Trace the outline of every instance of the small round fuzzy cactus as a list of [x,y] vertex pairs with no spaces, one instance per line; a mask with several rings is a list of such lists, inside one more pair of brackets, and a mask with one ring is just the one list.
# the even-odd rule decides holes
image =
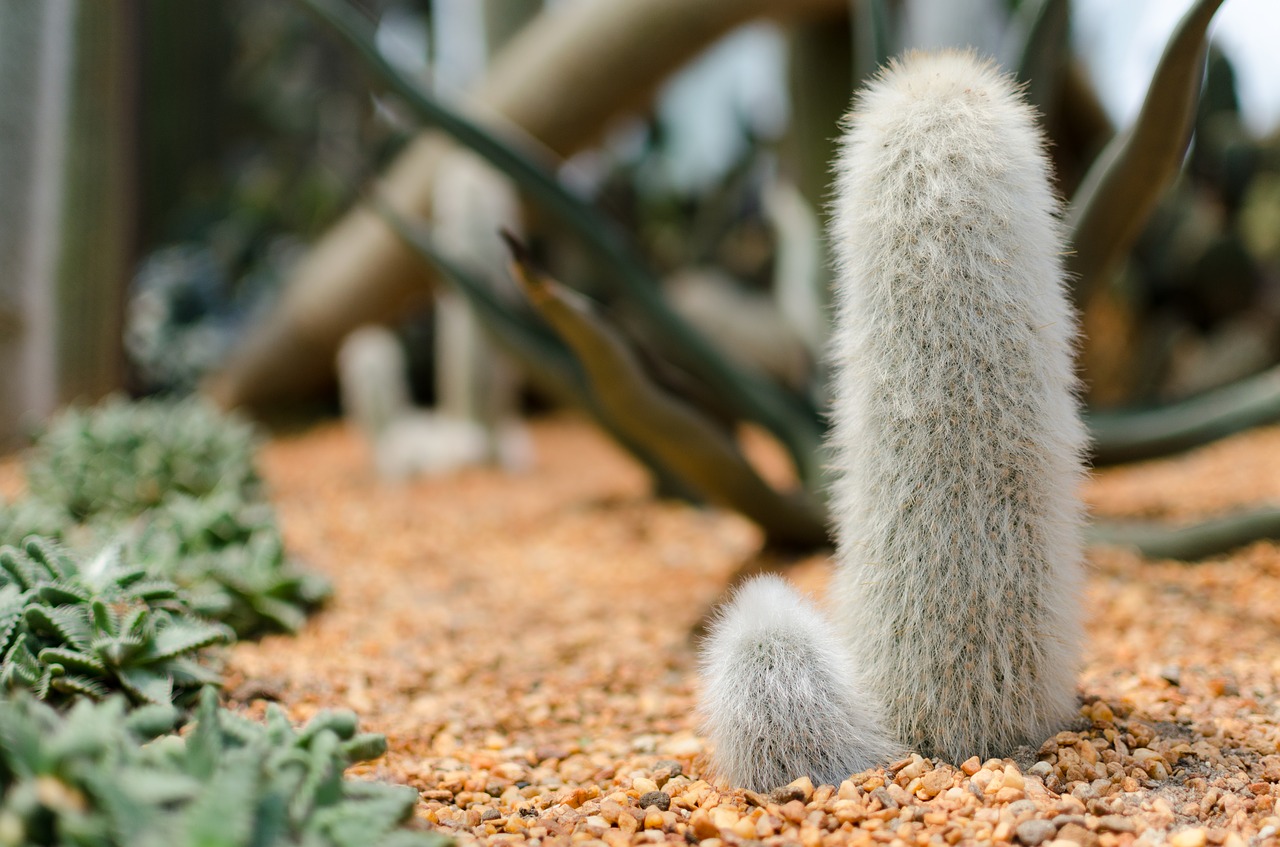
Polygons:
[[[1008,755],[1020,744],[1039,743],[1074,712],[1074,677],[1077,661],[1082,510],[1077,495],[1085,436],[1077,411],[1071,349],[1077,324],[1064,292],[1061,237],[1041,133],[1012,80],[969,53],[911,54],[892,65],[857,98],[837,163],[832,239],[837,261],[832,450],[835,472],[831,494],[839,556],[833,584],[835,627],[783,588],[762,582],[741,591],[709,643],[703,701],[723,777],[756,790],[805,775],[835,782],[830,763],[884,763],[898,745],[950,760]],[[800,719],[790,715],[815,679],[840,693],[836,711],[811,704]],[[759,770],[779,749],[803,751],[772,772]],[[884,727],[869,743],[848,732],[849,725]],[[773,634],[728,644],[729,633]],[[822,646],[840,640],[846,660]],[[837,672],[849,685],[834,689]]]
[[892,760],[900,751],[879,724],[878,713],[854,678],[847,647],[813,606],[779,577],[765,575],[739,588],[730,607],[714,623],[703,654],[705,730],[715,746],[717,769],[734,784],[762,791],[782,785],[803,774],[817,782],[837,784],[850,774]]
[[1076,324],[1063,287],[1062,243],[1042,135],[1011,79],[965,52],[912,56],[892,67],[858,99],[840,154],[832,234],[838,265],[833,438],[837,478],[833,489],[840,562],[835,583],[840,619],[864,680],[884,705],[886,725],[912,749],[953,760],[1009,754],[1015,745],[1040,741],[1074,712],[1074,676],[1077,660],[1082,513],[1077,493],[1085,434],[1077,412],[1072,350]]

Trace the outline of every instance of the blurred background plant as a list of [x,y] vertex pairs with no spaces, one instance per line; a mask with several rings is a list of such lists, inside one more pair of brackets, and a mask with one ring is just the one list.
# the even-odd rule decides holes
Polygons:
[[[822,453],[828,267],[821,232],[834,129],[858,81],[903,48],[973,45],[1025,80],[1049,135],[1076,249],[1071,256],[1086,337],[1080,355],[1100,463],[1179,450],[1280,415],[1280,134],[1242,91],[1238,44],[1223,38],[1201,68],[1205,33],[1221,2],[1195,1],[1186,19],[1148,37],[1137,18],[1086,0],[797,0],[791,3],[661,0],[595,2],[335,0],[168,4],[138,0],[131,15],[103,20],[71,1],[20,20],[64,51],[8,59],[71,116],[49,126],[73,127],[83,81],[50,72],[54,57],[80,68],[119,26],[138,47],[135,62],[109,66],[118,84],[85,121],[110,112],[131,126],[125,184],[94,183],[95,191],[125,195],[126,261],[59,276],[58,297],[37,303],[35,248],[15,252],[31,272],[10,285],[0,326],[32,325],[4,342],[23,352],[0,400],[8,433],[21,431],[23,414],[127,385],[134,393],[205,391],[220,403],[268,414],[334,406],[335,352],[349,332],[369,322],[392,325],[403,348],[412,399],[488,421],[568,401],[580,405],[653,472],[659,492],[723,504],[752,516],[774,542],[807,546],[823,541]],[[1108,75],[1135,43],[1165,58],[1136,117],[1115,111],[1114,88],[1149,89]],[[778,440],[791,455],[797,490],[762,481],[738,445],[745,424]],[[114,340],[33,331],[63,312],[114,327]],[[130,365],[89,383],[54,377],[69,360],[125,362]],[[523,290],[507,271],[495,230],[521,231]],[[522,373],[517,394],[475,332],[458,327],[480,324]],[[1227,0],[1219,17],[1269,14],[1251,0]],[[56,195],[93,176],[69,169],[53,182]],[[106,306],[73,305],[78,285],[89,285]],[[476,167],[489,176],[448,189],[450,176]],[[49,517],[31,508],[8,520],[38,524]],[[622,351],[603,369],[590,350]],[[475,395],[507,395],[481,413]],[[32,133],[20,150],[43,163]],[[524,208],[510,211],[513,186]]]
[[172,707],[153,705],[127,713],[119,696],[100,703],[81,701],[62,714],[30,698],[0,700],[0,734],[7,742],[0,750],[0,845],[77,844],[107,847],[191,847],[214,844],[230,847],[268,847],[305,844],[321,847],[441,847],[453,842],[439,834],[404,828],[418,797],[411,787],[343,778],[348,765],[380,756],[387,749],[384,736],[357,732],[357,719],[349,712],[321,712],[297,730],[279,708],[271,706],[264,726],[218,707],[214,690],[205,689],[192,730],[181,737],[170,734],[180,717]]
[[328,581],[307,572],[287,557],[273,508],[267,499],[253,460],[259,436],[248,421],[218,411],[197,396],[128,401],[116,395],[89,409],[72,407],[55,416],[35,440],[26,457],[28,495],[0,510],[0,544],[21,545],[31,534],[58,541],[82,557],[94,557],[105,549],[144,567],[153,575],[175,582],[193,613],[228,626],[242,639],[273,631],[294,631],[329,594]]

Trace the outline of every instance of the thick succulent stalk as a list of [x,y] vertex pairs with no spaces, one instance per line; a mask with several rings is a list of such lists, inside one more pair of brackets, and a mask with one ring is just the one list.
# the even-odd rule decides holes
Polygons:
[[[1064,290],[1059,227],[1041,135],[1012,81],[968,53],[915,54],[890,68],[857,99],[838,163],[832,238],[837,260],[833,452],[836,475],[832,489],[838,551],[834,596],[838,635],[851,658],[839,673],[853,685],[848,708],[872,710],[868,716],[843,715],[824,732],[808,728],[810,759],[770,776],[773,781],[820,773],[846,740],[848,720],[878,720],[887,732],[879,748],[906,747],[953,761],[1011,753],[1019,744],[1038,743],[1073,713],[1077,654],[1082,512],[1077,495],[1085,435],[1077,410],[1071,354],[1076,322]],[[739,602],[713,633],[709,658],[756,665],[772,650],[777,670],[758,678],[755,703],[783,702],[777,690],[800,675],[784,659],[805,660],[801,649],[779,653],[764,628],[733,657],[722,644],[754,614]],[[790,610],[791,622],[774,617],[771,632],[813,632],[816,614],[776,591],[775,607]],[[727,779],[764,786],[738,753],[718,763]],[[729,724],[714,691],[705,699],[712,727]],[[827,663],[807,671],[833,686],[838,672]],[[714,737],[718,751],[735,747],[722,732]],[[773,724],[789,732],[781,714]]]
[[1085,434],[1077,412],[1072,356],[1075,320],[1067,300],[1060,257],[1062,243],[1042,137],[1011,81],[967,54],[917,55],[890,71],[860,98],[839,159],[833,239],[839,261],[833,444],[839,476],[833,487],[839,562],[836,580],[840,619],[867,684],[883,703],[888,726],[897,738],[914,749],[952,759],[1007,754],[1017,745],[1040,740],[1074,711],[1082,514],[1077,492]]

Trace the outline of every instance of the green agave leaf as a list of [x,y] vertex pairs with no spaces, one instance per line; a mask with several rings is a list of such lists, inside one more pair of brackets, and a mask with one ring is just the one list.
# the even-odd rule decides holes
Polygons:
[[347,740],[353,737],[357,731],[358,719],[354,712],[347,710],[329,710],[325,709],[316,714],[297,735],[297,745],[304,747],[309,747],[315,738],[322,732],[331,732],[340,740]]
[[75,564],[68,554],[56,544],[37,536],[25,540],[23,548],[30,559],[36,566],[36,570],[39,575],[39,582],[49,582],[61,580],[78,572]]
[[133,709],[124,719],[124,726],[134,737],[145,741],[172,731],[177,724],[180,717],[179,711],[170,704],[148,704]]
[[16,585],[10,584],[0,588],[0,653],[7,651],[21,624],[24,622],[24,607],[27,596],[26,592],[20,591]]
[[269,703],[266,710],[265,731],[266,736],[274,745],[292,747],[300,746],[298,733],[294,729],[292,723],[283,709],[276,703]]
[[855,62],[855,78],[861,83],[867,81],[882,67],[886,65],[895,51],[891,34],[892,26],[888,9],[884,0],[857,0],[855,8],[856,41]]
[[40,661],[46,663],[57,663],[72,672],[85,673],[95,676],[104,676],[107,672],[107,666],[98,658],[91,654],[72,649],[53,647],[48,647],[41,650],[37,656]]
[[51,682],[51,689],[69,695],[87,698],[91,700],[102,700],[109,696],[110,692],[108,688],[98,680],[80,674],[74,674],[54,677]]
[[599,316],[585,298],[530,267],[523,246],[508,238],[514,256],[513,271],[528,299],[576,355],[587,376],[591,392],[606,415],[635,442],[641,444],[707,500],[735,509],[758,524],[771,542],[807,546],[822,545],[828,538],[823,511],[814,504],[781,494],[760,477],[734,441],[694,406],[664,390],[647,375],[635,354],[612,325]]
[[29,630],[35,635],[58,640],[78,650],[88,649],[93,641],[90,624],[84,605],[54,607],[37,603],[26,605],[24,612],[24,620]]
[[1203,72],[1207,29],[1222,0],[1196,0],[1178,23],[1159,62],[1146,97],[1133,126],[1113,138],[1091,166],[1067,211],[1066,226],[1072,237],[1073,253],[1068,256],[1069,270],[1076,276],[1075,297],[1077,306],[1082,305],[1133,244],[1161,196],[1179,170],[1189,142]]
[[203,781],[211,778],[220,759],[223,747],[217,692],[211,686],[201,690],[195,717],[195,726],[188,738],[186,747],[188,772],[196,778]]
[[178,657],[166,661],[163,666],[176,685],[185,688],[197,688],[203,686],[221,686],[221,676],[217,671],[189,658]]
[[185,842],[206,847],[238,847],[249,844],[254,830],[257,802],[262,776],[260,753],[253,748],[242,748],[224,753],[217,769],[205,783],[195,802],[188,807],[184,816]]
[[[301,607],[292,602],[260,594],[256,595],[248,594],[243,598],[258,616],[270,622],[274,627],[291,634],[299,631],[305,623],[307,616]],[[312,601],[301,601],[303,606],[312,606]]]
[[157,704],[166,704],[171,702],[173,697],[173,681],[170,676],[140,667],[123,666],[116,668],[116,675],[123,689],[136,701]]
[[126,593],[127,597],[153,604],[157,601],[175,599],[181,596],[179,587],[170,581],[163,579],[148,578],[131,583]]
[[130,764],[118,768],[118,778],[128,795],[136,801],[149,806],[164,805],[174,805],[194,800],[207,790],[208,784],[172,769],[160,769],[139,764]]
[[514,145],[424,93],[420,86],[385,60],[375,46],[369,24],[345,4],[323,0],[301,0],[351,46],[366,66],[425,123],[446,133],[497,168],[537,199],[542,207],[574,230],[608,271],[601,278],[616,286],[651,328],[677,364],[696,376],[708,392],[720,395],[728,407],[772,430],[790,451],[803,479],[820,479],[819,455],[822,436],[818,415],[803,400],[733,364],[714,346],[668,307],[658,284],[619,229],[603,224],[600,213],[564,187],[549,168],[534,161]]
[[[317,810],[308,829],[321,832],[339,847],[360,847],[383,840],[407,818],[417,800],[417,792],[410,789],[411,797],[397,791],[387,791],[361,797],[357,799],[348,794],[341,803]],[[379,786],[385,788],[396,788],[401,786]]]
[[119,727],[123,717],[126,705],[122,697],[116,696],[97,703],[87,700],[77,701],[67,712],[60,727],[55,731],[46,735],[46,745],[51,759],[59,761],[82,758],[98,758],[120,741]]
[[43,602],[51,606],[88,603],[91,598],[91,594],[83,584],[69,579],[59,579],[47,584],[39,586],[36,590],[36,595]]
[[1047,114],[1069,56],[1068,38],[1070,23],[1070,0],[1036,0],[1036,2],[1024,3],[1018,12],[1029,16],[1029,23],[1018,61],[1016,78],[1025,85],[1025,98],[1042,115]]
[[301,827],[309,815],[316,809],[335,804],[342,798],[342,775],[345,765],[339,759],[339,738],[330,730],[321,730],[312,738],[308,749],[306,774],[289,803],[289,815],[295,825]]
[[12,547],[0,548],[0,583],[16,585],[24,591],[32,588],[42,582],[41,575],[32,562],[18,550]]
[[122,636],[107,636],[96,638],[91,643],[90,648],[94,654],[100,657],[103,662],[112,668],[119,669],[125,667],[139,658],[146,647],[146,641],[138,637]]
[[224,627],[190,619],[171,619],[168,623],[159,628],[144,655],[147,661],[172,658],[217,644],[228,643],[234,639],[232,633]]
[[100,810],[107,820],[113,844],[126,845],[140,845],[145,843],[144,839],[154,836],[163,823],[163,819],[157,815],[143,802],[134,797],[127,784],[111,768],[85,768],[79,778],[93,802],[94,807]]
[[95,597],[90,604],[92,624],[94,631],[100,635],[104,634],[114,636],[120,632],[120,618],[114,609],[100,598]]
[[7,688],[17,686],[34,687],[39,680],[42,670],[40,663],[28,646],[29,636],[22,634],[13,642],[0,665],[0,684]]
[[387,741],[385,736],[379,733],[361,733],[341,744],[340,749],[348,764],[372,760],[379,758],[385,754],[387,749]]

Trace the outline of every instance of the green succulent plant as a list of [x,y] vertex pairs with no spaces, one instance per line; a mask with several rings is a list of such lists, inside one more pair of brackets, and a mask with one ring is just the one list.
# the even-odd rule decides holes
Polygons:
[[131,517],[160,504],[167,496],[178,493],[199,497],[220,489],[238,492],[248,500],[259,494],[260,481],[252,462],[257,439],[250,424],[218,412],[199,399],[127,401],[121,398],[113,398],[88,410],[72,409],[56,417],[37,440],[27,462],[28,488],[35,498],[61,507],[78,522],[96,516]]
[[448,841],[437,834],[400,828],[418,799],[413,788],[343,779],[343,770],[352,763],[378,757],[386,750],[382,735],[358,733],[355,716],[348,712],[323,712],[298,731],[277,707],[270,709],[265,726],[218,708],[216,693],[207,687],[202,694],[194,729],[183,737],[159,735],[172,729],[178,715],[171,707],[152,706],[126,714],[126,702],[117,696],[101,703],[80,702],[64,716],[28,697],[0,702],[0,845],[54,844],[143,847],[241,847],[358,847],[436,847]]
[[234,639],[229,628],[197,618],[177,585],[154,576],[146,568],[123,564],[117,549],[109,548],[84,566],[49,541],[32,536],[22,548],[0,547],[0,686],[4,689],[27,689],[37,697],[57,704],[82,695],[98,700],[120,690],[135,704],[185,703],[200,686],[218,681],[218,675],[195,658],[202,649]]
[[153,512],[130,549],[134,557],[156,572],[172,579],[188,593],[193,607],[202,616],[225,623],[243,638],[274,630],[296,631],[304,622],[307,612],[319,605],[331,591],[325,579],[299,570],[286,556],[272,507],[264,502],[246,502],[235,492],[220,490],[204,497],[174,496]]
[[32,498],[23,498],[11,503],[0,500],[0,545],[20,545],[28,535],[38,535],[61,540],[73,523],[63,508]]

